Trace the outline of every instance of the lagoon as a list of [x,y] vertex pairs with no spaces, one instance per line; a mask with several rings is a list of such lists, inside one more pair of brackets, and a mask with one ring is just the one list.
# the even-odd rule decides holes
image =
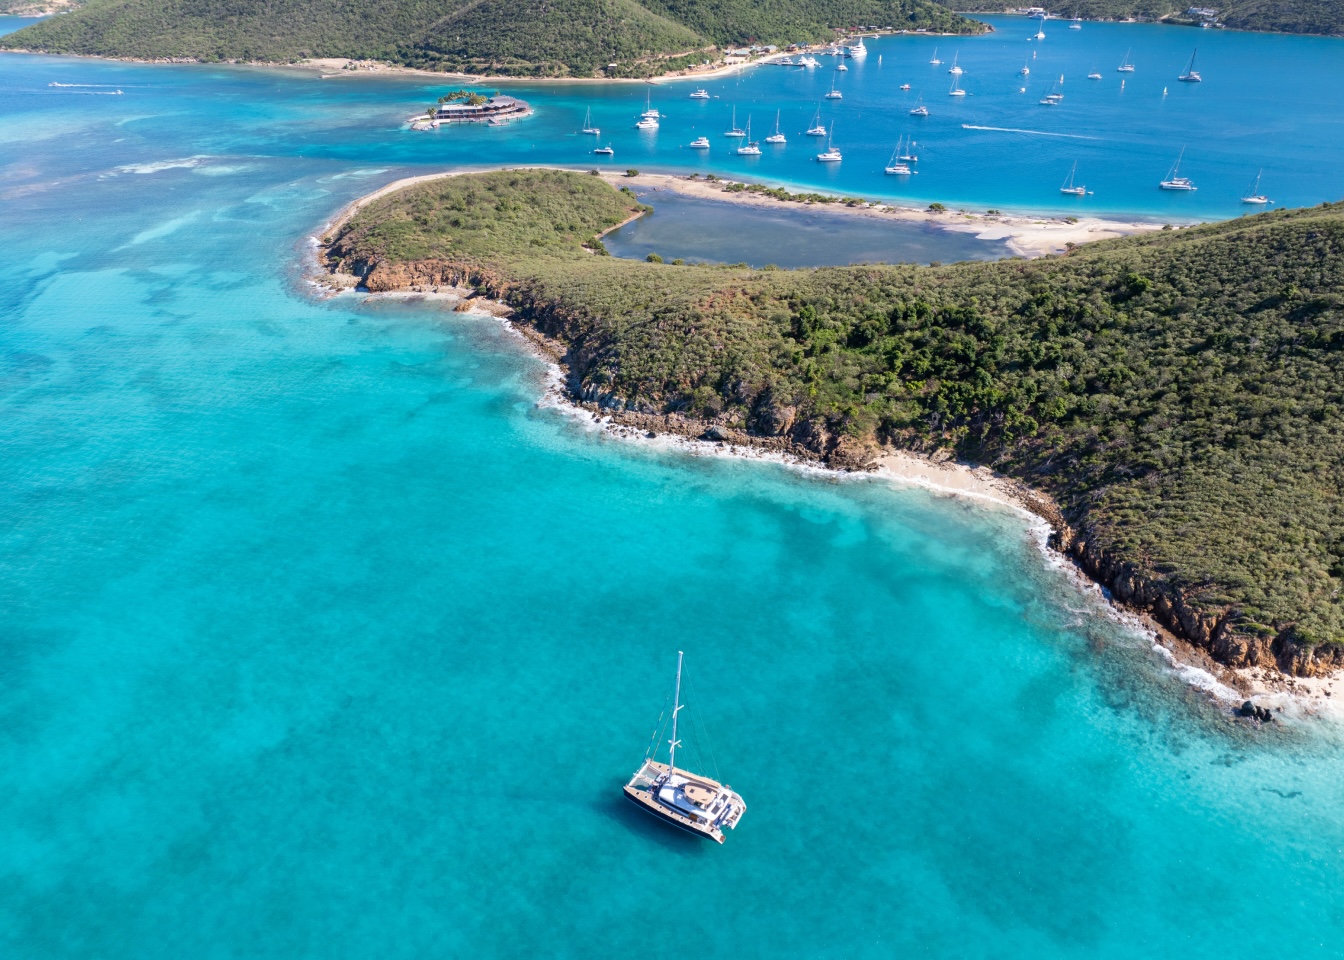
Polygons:
[[[0,950],[6,957],[587,956],[646,949],[651,931],[672,927],[712,956],[958,957],[1335,956],[1344,937],[1341,735],[1322,724],[1252,729],[1230,719],[1041,554],[1027,520],[928,492],[614,441],[538,403],[547,371],[497,322],[417,303],[317,297],[304,280],[310,234],[349,201],[394,178],[469,162],[583,162],[560,135],[592,100],[624,113],[638,86],[526,87],[539,117],[513,127],[412,135],[397,124],[435,86],[404,76],[321,81],[292,72],[0,56],[0,239],[9,255],[0,312]],[[659,715],[677,648],[686,650],[694,700],[721,771],[751,807],[722,849],[662,829],[619,797]],[[1032,200],[1020,178],[965,172],[938,185],[1001,205]],[[1263,37],[1267,50],[1311,52],[1318,41]],[[1303,147],[1272,137],[1287,164]],[[789,181],[820,177],[801,162]]]

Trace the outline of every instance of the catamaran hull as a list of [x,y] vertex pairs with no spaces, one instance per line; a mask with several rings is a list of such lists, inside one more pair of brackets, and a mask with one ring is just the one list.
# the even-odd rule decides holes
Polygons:
[[624,789],[624,795],[641,809],[663,821],[695,835],[723,844],[725,839],[722,831],[712,827],[706,827],[665,809],[660,805],[646,792],[637,790],[627,785]]

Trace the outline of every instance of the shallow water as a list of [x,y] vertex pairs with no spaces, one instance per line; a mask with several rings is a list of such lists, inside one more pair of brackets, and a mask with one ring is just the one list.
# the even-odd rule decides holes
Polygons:
[[639,193],[641,201],[653,207],[654,211],[604,237],[604,244],[614,256],[641,259],[654,252],[666,259],[682,258],[690,262],[745,263],[757,267],[772,264],[784,268],[872,263],[920,263],[999,259],[1013,254],[1006,242],[979,240],[972,234],[941,229],[929,223],[881,220],[816,208],[762,207],[689,197],[665,190],[649,190]]
[[[302,279],[309,232],[348,201],[393,178],[462,158],[461,143],[495,137],[512,158],[560,159],[528,126],[427,139],[387,128],[417,86],[398,79],[324,82],[257,70],[159,67],[7,56],[0,59],[0,239],[9,256],[0,305],[0,952],[7,957],[603,955],[643,950],[662,929],[719,956],[1336,956],[1344,935],[1344,792],[1338,735],[1315,726],[1249,731],[1174,679],[1141,639],[1112,624],[1039,555],[1022,518],[925,493],[618,443],[537,404],[545,372],[499,324],[418,304],[314,299]],[[669,831],[623,804],[618,787],[635,767],[667,694],[676,649],[686,650],[694,713],[713,738],[711,760],[751,805],[741,827],[721,849]]]

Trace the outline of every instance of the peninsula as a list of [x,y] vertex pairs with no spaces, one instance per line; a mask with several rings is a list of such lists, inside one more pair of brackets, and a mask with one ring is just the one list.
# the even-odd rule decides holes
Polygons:
[[312,59],[370,60],[434,71],[539,77],[652,77],[714,60],[720,50],[737,45],[828,41],[855,24],[876,25],[880,29],[969,34],[986,32],[985,25],[963,17],[930,0],[570,0],[395,0],[374,4],[343,0],[276,0],[267,4],[214,0],[91,0],[70,12],[0,38],[0,49],[138,59],[290,63]]
[[374,292],[429,287],[463,287],[506,304],[516,321],[551,341],[567,368],[570,394],[653,429],[675,420],[720,436],[798,452],[841,468],[863,468],[884,448],[947,453],[992,467],[1052,499],[1058,545],[1115,594],[1229,666],[1274,668],[1299,677],[1325,674],[1344,666],[1344,301],[1344,205],[1330,205],[1079,245],[1064,256],[939,267],[871,266],[785,271],[627,261],[605,256],[599,234],[643,212],[635,197],[595,176],[559,170],[504,170],[432,179],[379,194],[357,206],[323,237],[322,260],[331,273]]

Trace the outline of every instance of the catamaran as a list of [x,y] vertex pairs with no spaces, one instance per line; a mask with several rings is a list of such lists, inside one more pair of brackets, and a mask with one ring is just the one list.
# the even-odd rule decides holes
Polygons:
[[[897,159],[901,161],[912,163],[917,163],[919,158],[914,152],[914,145],[912,137],[906,137],[906,146],[904,152],[898,153]],[[898,152],[901,146],[898,142]]]
[[1117,68],[1117,72],[1127,73],[1131,73],[1135,72],[1135,67],[1130,60],[1130,56],[1131,50],[1127,50],[1126,54],[1122,62]]
[[751,141],[751,123],[749,116],[746,132],[746,142],[735,150],[738,155],[749,156],[760,156],[762,152],[757,141]]
[[963,69],[958,64],[959,52],[954,54],[954,60],[952,65],[948,72],[953,75],[960,75],[964,73]]
[[783,144],[787,142],[785,136],[780,130],[780,111],[777,110],[777,115],[775,129],[774,133],[765,138],[765,142],[771,144]]
[[1246,194],[1242,196],[1241,201],[1246,204],[1261,205],[1272,203],[1273,201],[1258,192],[1263,170],[1260,170],[1257,175]]
[[1075,185],[1077,162],[1075,161],[1068,177],[1060,189],[1061,194],[1076,196],[1085,196],[1087,191],[1085,186]]
[[828,132],[826,126],[820,123],[820,107],[818,107],[813,123],[805,133],[809,136],[820,137],[827,136]]
[[929,62],[932,65],[940,65],[944,62],[938,58],[937,53],[938,48],[936,46],[931,59]]
[[929,116],[929,110],[922,102],[922,97],[917,101],[917,105],[909,111],[910,115],[924,117]]
[[842,99],[844,95],[835,88],[833,79],[832,88],[824,96],[825,99]]
[[1190,179],[1179,175],[1179,167],[1183,158],[1184,148],[1182,148],[1177,160],[1164,180],[1160,182],[1160,188],[1164,190],[1179,191],[1194,191],[1198,189]]
[[962,97],[966,96],[966,92],[959,87],[959,77],[954,77],[953,84],[948,96],[957,97]]
[[711,96],[708,91],[703,88],[699,88],[688,96],[692,99],[709,100]]
[[838,162],[842,160],[842,156],[839,150],[834,148],[832,143],[830,134],[828,131],[828,138],[827,149],[823,152],[816,155],[817,162]]
[[745,131],[737,127],[735,116],[735,106],[732,113],[732,124],[729,130],[725,131],[724,136],[732,138],[741,138],[746,136]]
[[709,149],[711,145],[709,139],[705,136],[701,136],[693,140],[688,146],[693,149]]
[[1034,38],[1037,40],[1041,40],[1045,39],[1046,35],[1043,28],[1046,17],[1043,13],[1039,19],[1038,30]]
[[600,129],[592,125],[591,116],[591,107],[586,111],[584,125],[581,132],[586,135],[600,135]]
[[1197,47],[1191,57],[1183,73],[1178,76],[1178,81],[1185,82],[1202,82],[1202,76],[1195,68],[1195,63],[1197,52]]
[[657,120],[661,117],[659,111],[651,107],[651,93],[646,94],[646,110],[641,114],[641,118]]
[[664,821],[694,834],[724,843],[723,829],[734,829],[747,809],[742,797],[727,786],[710,778],[675,767],[676,752],[681,743],[678,737],[678,716],[684,706],[681,702],[683,655],[679,650],[675,693],[671,715],[672,727],[667,764],[655,760],[657,740],[662,730],[657,731],[642,764],[623,788],[626,797],[642,809]]
[[884,170],[885,174],[892,175],[909,176],[912,172],[906,157],[902,155],[904,144],[904,136],[898,142]]

